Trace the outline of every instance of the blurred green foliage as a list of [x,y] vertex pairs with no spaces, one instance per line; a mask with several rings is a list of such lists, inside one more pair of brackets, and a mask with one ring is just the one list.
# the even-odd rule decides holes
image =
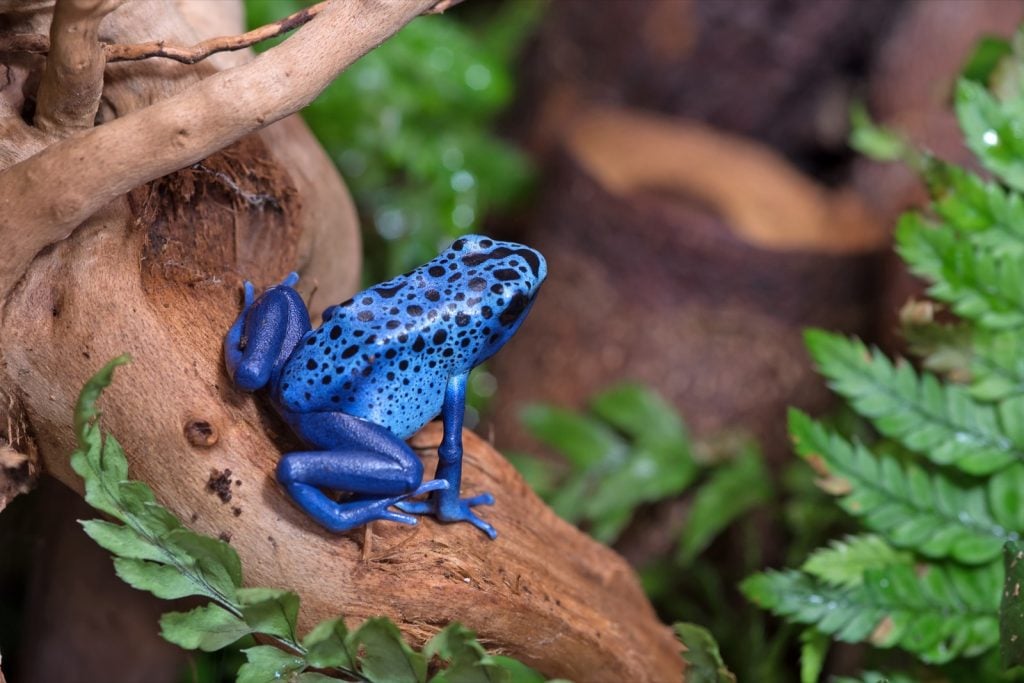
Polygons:
[[730,523],[772,496],[770,479],[757,449],[747,441],[717,462],[702,461],[693,453],[693,446],[677,411],[649,388],[635,384],[622,384],[593,396],[586,414],[540,404],[528,406],[521,417],[532,435],[565,457],[565,467],[520,454],[509,456],[531,484],[562,518],[584,527],[593,536],[604,543],[614,543],[642,505],[675,499],[692,488],[694,497],[678,539],[678,561],[686,566]]
[[[760,513],[778,519],[779,502],[773,479],[756,445],[741,435],[725,435],[713,441],[693,442],[678,412],[651,388],[626,382],[592,396],[586,411],[573,411],[549,405],[531,405],[524,410],[523,420],[528,430],[542,443],[562,456],[560,461],[513,453],[507,455],[533,487],[560,515],[607,544],[642,538],[661,550],[650,555],[639,568],[645,590],[666,621],[697,622],[708,628],[677,625],[679,636],[702,651],[694,653],[693,673],[708,681],[730,680],[728,672],[720,671],[716,640],[739,680],[789,681],[792,667],[784,659],[793,630],[769,636],[765,617],[743,601],[736,588],[738,579],[762,565],[767,550]],[[803,543],[814,544],[819,537],[817,525],[807,524],[814,535]],[[803,523],[805,512],[795,510],[793,518]],[[837,515],[825,515],[823,530]],[[793,486],[808,488],[801,479]]]
[[[804,625],[801,682],[817,681],[832,641],[868,644],[879,649],[866,654],[883,668],[908,671],[890,675],[867,673],[850,681],[905,680],[996,681],[1021,680],[1024,661],[1024,599],[1021,595],[1024,519],[1024,300],[1024,70],[1024,30],[1011,41],[983,40],[965,67],[954,101],[964,139],[990,177],[944,162],[914,148],[899,135],[872,124],[863,110],[854,112],[853,144],[876,159],[905,161],[921,175],[932,195],[928,209],[904,214],[896,233],[896,248],[910,270],[927,281],[930,301],[908,303],[901,315],[916,364],[901,358],[894,360],[858,340],[822,331],[807,332],[807,347],[828,384],[874,429],[870,435],[825,424],[793,409],[788,426],[798,452],[814,469],[818,485],[858,522],[861,532],[814,551],[797,569],[761,571],[742,583],[745,595],[791,623]],[[937,322],[936,313],[944,304],[960,317],[956,323]]]
[[[351,66],[302,114],[341,171],[363,217],[366,242],[365,280],[377,282],[426,262],[456,237],[479,228],[486,216],[520,199],[531,183],[531,169],[525,155],[493,133],[496,118],[512,99],[514,83],[512,69],[520,48],[545,9],[542,1],[502,2],[477,23],[464,23],[447,15],[418,17],[400,32]],[[306,4],[292,0],[246,0],[250,26],[258,26],[290,14]]]
[[704,627],[689,623],[677,623],[674,627],[678,638],[686,647],[684,657],[688,665],[686,676],[687,680],[700,683],[736,683],[737,678],[726,666],[720,654],[718,645],[711,633]]

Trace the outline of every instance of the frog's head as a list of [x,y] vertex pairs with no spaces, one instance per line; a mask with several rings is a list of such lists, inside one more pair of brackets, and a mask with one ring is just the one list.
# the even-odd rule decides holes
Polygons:
[[450,250],[466,277],[467,294],[472,298],[479,298],[480,332],[484,338],[480,350],[476,355],[476,362],[480,362],[496,352],[519,328],[531,308],[547,272],[546,262],[541,254],[535,250],[517,243],[497,241],[484,236],[469,235],[454,241]]

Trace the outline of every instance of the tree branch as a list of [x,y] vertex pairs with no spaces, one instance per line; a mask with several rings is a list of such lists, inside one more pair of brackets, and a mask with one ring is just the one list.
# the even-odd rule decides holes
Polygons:
[[98,209],[137,186],[202,159],[237,140],[306,106],[346,67],[434,4],[437,0],[330,0],[319,16],[287,40],[248,63],[211,76],[186,91],[124,117],[66,138],[0,174],[0,238],[6,243],[4,260],[0,261],[0,298],[8,292],[40,249],[62,239]]
[[157,41],[133,45],[105,45],[104,50],[108,62],[136,61],[156,57],[165,58],[187,64],[195,64],[216,53],[243,49],[263,41],[280,36],[305,24],[321,12],[327,3],[325,1],[298,11],[282,19],[240,35],[211,38],[190,47],[170,46],[161,41]]
[[[107,63],[142,60],[152,58],[164,58],[187,64],[195,64],[216,53],[244,49],[263,41],[278,37],[305,24],[318,14],[327,3],[324,1],[298,11],[282,19],[237,36],[224,36],[207,39],[190,47],[169,45],[162,41],[152,41],[145,43],[127,45],[109,44],[102,46]],[[46,54],[50,49],[50,42],[45,36],[34,34],[13,34],[0,38],[0,52],[25,52]],[[433,6],[426,9],[422,14],[440,14],[465,0],[437,0]]]
[[27,33],[0,35],[0,53],[22,53],[45,54],[50,50],[50,41],[48,37],[41,34]]
[[37,128],[47,133],[58,133],[93,127],[102,91],[105,62],[102,46],[99,41],[99,26],[104,17],[119,6],[123,0],[57,0],[50,32],[52,48],[48,56],[38,92],[36,113],[34,123]]
[[454,6],[464,1],[465,0],[439,0],[435,5],[424,12],[424,14],[440,14]]

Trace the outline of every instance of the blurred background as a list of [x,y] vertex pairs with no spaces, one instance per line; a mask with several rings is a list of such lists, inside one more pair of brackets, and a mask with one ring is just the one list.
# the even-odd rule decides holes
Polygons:
[[[813,472],[792,455],[786,431],[786,408],[793,405],[857,431],[857,419],[836,407],[806,353],[801,332],[810,325],[855,334],[892,351],[901,348],[896,313],[919,287],[891,252],[891,232],[899,213],[927,197],[911,170],[870,162],[849,148],[851,114],[864,111],[945,159],[970,164],[949,105],[952,89],[981,36],[1009,36],[1024,17],[1024,3],[1000,0],[471,0],[440,16],[420,18],[348,70],[303,115],[337,164],[359,207],[364,231],[365,283],[383,280],[426,261],[462,233],[481,232],[526,243],[545,253],[551,274],[530,317],[516,338],[472,378],[473,408],[467,422],[506,453],[557,512],[624,554],[640,573],[650,597],[666,623],[684,619],[708,627],[740,681],[794,681],[800,630],[777,621],[741,597],[737,582],[763,567],[797,563],[821,543],[853,525],[813,484]],[[0,515],[0,650],[10,682],[57,680],[41,662],[57,641],[82,672],[104,660],[102,638],[123,628],[117,656],[131,649],[167,676],[102,680],[232,681],[233,655],[185,656],[157,639],[155,621],[162,607],[118,584],[104,553],[76,534],[72,517],[45,515],[45,498],[69,496],[46,483]],[[138,617],[123,624],[91,624],[88,603],[96,598],[138,604]],[[847,674],[871,665],[879,653],[856,647],[833,648],[825,671]],[[248,0],[249,22],[254,27],[296,11],[303,2]],[[76,601],[68,576],[90,588]]]

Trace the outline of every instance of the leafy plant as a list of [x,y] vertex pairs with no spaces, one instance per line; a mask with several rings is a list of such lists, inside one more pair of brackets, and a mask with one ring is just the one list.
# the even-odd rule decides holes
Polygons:
[[418,652],[406,643],[395,625],[386,618],[372,618],[350,631],[341,617],[324,621],[300,638],[296,628],[301,599],[294,593],[274,588],[244,587],[241,560],[229,543],[189,531],[168,509],[160,505],[148,485],[128,479],[128,463],[117,440],[101,432],[95,403],[112,380],[114,368],[129,361],[126,355],[110,361],[83,388],[75,410],[75,429],[79,447],[71,456],[71,466],[84,480],[86,502],[113,520],[83,520],[82,527],[91,538],[113,554],[116,574],[130,585],[164,599],[198,596],[209,602],[186,612],[168,612],[160,619],[162,637],[184,649],[216,651],[249,636],[258,635],[260,644],[252,643],[243,650],[246,660],[236,675],[238,683],[268,683],[275,681],[307,682],[349,680],[383,683],[423,683],[428,680],[428,665],[437,671],[429,676],[430,683],[475,683],[481,681],[502,681],[506,683],[542,683],[545,679],[530,668],[506,657],[489,655],[468,629],[455,623],[445,627]]
[[[878,648],[901,648],[922,661],[927,677],[966,669],[974,680],[1010,680],[992,664],[1000,649],[1005,667],[1024,665],[1024,602],[1020,589],[1024,526],[1024,351],[1024,89],[1024,33],[1019,32],[1012,44],[985,41],[955,91],[956,112],[966,140],[993,180],[915,150],[897,135],[871,124],[863,112],[855,112],[853,143],[877,158],[904,160],[921,173],[932,195],[928,210],[904,215],[896,232],[897,250],[910,269],[929,282],[928,294],[939,303],[915,302],[903,310],[910,350],[919,356],[921,369],[904,359],[891,360],[858,340],[816,330],[806,333],[807,347],[831,387],[874,427],[874,436],[850,438],[794,409],[788,423],[797,451],[814,469],[820,485],[865,531],[815,551],[798,570],[766,571],[746,579],[741,588],[752,601],[791,622],[806,625],[801,681],[817,681],[830,640],[868,643]],[[960,317],[956,323],[935,322],[935,311],[944,304]],[[873,672],[857,680],[881,680]]]
[[[445,16],[421,17],[351,66],[304,111],[304,117],[341,170],[365,219],[373,228],[365,233],[369,241],[367,277],[374,282],[406,271],[434,256],[439,248],[478,225],[488,213],[508,206],[526,191],[532,175],[526,156],[491,132],[496,116],[509,104],[513,91],[512,67],[519,48],[545,7],[538,2],[497,5],[485,23],[475,27]],[[250,24],[260,25],[294,12],[306,4],[293,0],[270,3],[251,0],[247,4]]]
[[579,413],[553,406],[537,404],[526,407],[521,418],[535,437],[564,456],[566,468],[522,455],[513,456],[513,460],[535,488],[565,520],[584,525],[592,536],[606,543],[614,543],[641,505],[673,499],[692,489],[694,495],[688,516],[678,538],[678,560],[687,565],[731,522],[771,497],[770,479],[755,445],[745,441],[717,455],[721,461],[698,457],[678,413],[650,388],[627,382],[593,396],[587,413]]
[[736,676],[727,668],[722,659],[717,642],[708,630],[698,625],[687,623],[676,623],[675,630],[678,638],[686,647],[685,658],[689,666],[686,679],[703,683],[736,683]]
[[[686,514],[674,524],[652,531],[652,535],[673,537],[675,550],[667,557],[657,557],[641,569],[646,591],[664,618],[698,619],[711,626],[711,630],[690,624],[677,624],[677,633],[688,649],[688,680],[729,681],[733,675],[724,666],[711,631],[737,652],[761,651],[759,615],[752,609],[751,619],[738,619],[730,602],[736,602],[730,582],[723,579],[723,568],[700,556],[727,528],[755,538],[751,512],[772,500],[771,478],[755,445],[743,438],[725,438],[715,443],[693,443],[678,413],[650,388],[627,382],[594,395],[584,413],[547,405],[531,405],[523,413],[523,422],[534,436],[564,457],[562,464],[521,454],[509,456],[533,487],[564,518],[585,528],[595,539],[614,544],[640,513],[658,503],[677,504]],[[751,559],[759,556],[758,542],[744,543]],[[760,661],[768,669],[776,659],[766,651]],[[764,668],[752,673],[752,679],[767,681]],[[761,564],[744,562],[747,572]],[[736,658],[745,664],[757,658]]]

